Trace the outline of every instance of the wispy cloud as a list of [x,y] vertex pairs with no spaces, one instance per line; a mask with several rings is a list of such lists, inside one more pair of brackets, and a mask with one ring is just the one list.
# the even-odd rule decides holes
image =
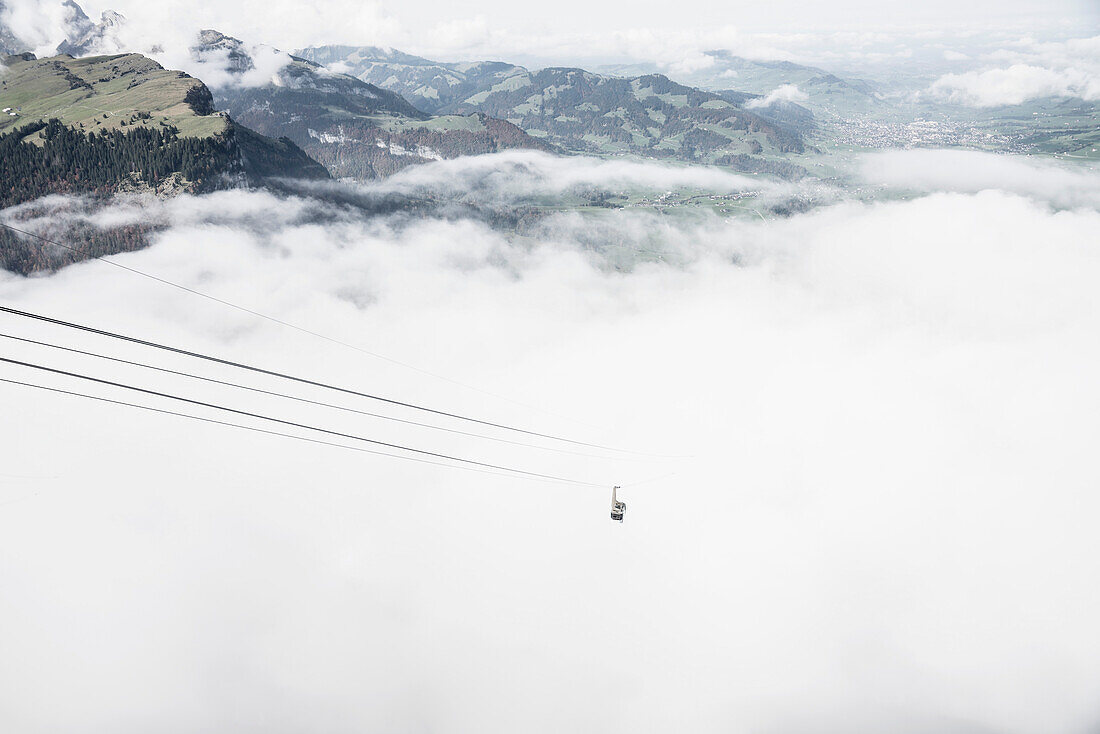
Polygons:
[[992,190],[1010,192],[1061,208],[1091,207],[1100,209],[1100,175],[1094,170],[1047,159],[1004,155],[974,151],[950,150],[909,150],[881,152],[862,156],[860,172],[865,181],[905,191],[975,193]]
[[778,102],[803,102],[810,98],[808,95],[800,90],[797,85],[787,84],[778,87],[763,97],[750,100],[745,106],[749,108],[755,108],[768,107]]

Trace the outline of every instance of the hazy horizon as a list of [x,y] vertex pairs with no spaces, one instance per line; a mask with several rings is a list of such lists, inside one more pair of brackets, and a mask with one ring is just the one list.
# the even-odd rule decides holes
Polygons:
[[[490,3],[474,14],[455,14],[450,5],[427,0],[396,5],[329,0],[308,4],[235,3],[167,1],[153,5],[135,0],[95,1],[81,4],[93,21],[106,9],[123,13],[147,46],[175,41],[210,27],[253,43],[266,43],[287,51],[322,44],[374,45],[423,54],[446,61],[485,58],[528,63],[580,65],[593,62],[654,61],[669,63],[712,49],[730,49],[751,58],[827,63],[839,51],[866,50],[862,62],[881,63],[890,51],[934,42],[965,49],[974,36],[999,37],[1008,43],[1032,35],[1060,40],[1100,35],[1100,6],[1087,0],[1061,0],[1037,10],[1032,2],[931,3],[871,2],[860,0],[809,6],[799,0],[718,8],[710,3],[632,5],[626,24],[617,6],[587,3],[522,6],[504,2]],[[60,6],[50,0],[21,0],[7,3],[18,27],[47,47],[60,41]]]

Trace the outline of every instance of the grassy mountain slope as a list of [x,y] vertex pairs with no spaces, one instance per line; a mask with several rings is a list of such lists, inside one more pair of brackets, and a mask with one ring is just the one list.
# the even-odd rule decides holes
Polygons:
[[[74,59],[66,55],[38,60],[29,55],[4,59],[6,73],[0,79],[0,107],[12,110],[0,116],[0,135],[13,134],[31,123],[55,120],[84,134],[129,133],[137,130],[171,131],[173,138],[213,139],[228,150],[225,168],[217,173],[255,179],[271,176],[328,178],[327,172],[288,140],[272,140],[243,127],[224,114],[215,112],[209,90],[200,81],[182,72],[167,70],[139,53]],[[43,132],[39,130],[23,135],[21,142],[41,145]]]
[[147,127],[173,125],[183,137],[203,137],[225,133],[230,125],[226,117],[208,113],[201,103],[210,96],[202,83],[182,72],[166,70],[154,61],[138,54],[74,58],[66,56],[27,60],[13,58],[0,82],[0,107],[13,107],[18,116],[0,116],[0,133],[31,121],[55,118],[68,125],[99,131],[118,129],[129,126],[136,113],[146,113],[152,116],[132,123]]
[[725,165],[741,169],[796,174],[800,171],[785,159],[804,150],[801,135],[792,128],[742,108],[735,98],[684,86],[658,74],[628,78],[599,75],[579,69],[553,68],[531,71],[519,66],[496,62],[446,64],[383,49],[328,46],[302,50],[304,57],[337,68],[346,68],[368,82],[398,90],[417,106],[432,112],[465,114],[480,112],[516,124],[530,134],[568,150],[603,155],[629,154]]
[[[0,209],[23,203],[24,207],[5,214],[20,220],[34,214],[36,198],[51,194],[79,194],[96,198],[124,192],[148,192],[164,195],[222,188],[274,177],[329,178],[326,170],[289,140],[267,138],[214,111],[210,92],[201,82],[181,72],[166,70],[143,56],[131,54],[73,59],[69,55],[39,60],[29,54],[6,57],[0,83],[0,107],[14,110],[0,115]],[[129,227],[126,232],[90,227],[80,233],[80,256],[5,232],[0,234],[0,267],[21,272],[52,268],[89,256],[101,255],[142,246],[147,227]],[[64,239],[71,235],[60,222],[48,234]]]
[[[412,164],[513,148],[550,149],[548,145],[531,137],[513,125],[472,110],[460,115],[433,116],[418,109],[397,93],[351,76],[331,71],[311,61],[295,57],[278,72],[270,83],[255,87],[229,86],[215,90],[215,103],[243,123],[263,133],[286,135],[337,175],[364,179],[384,176]],[[252,64],[241,42],[212,31],[203,31],[196,52],[200,58],[211,49],[229,51],[237,72],[246,72]]]

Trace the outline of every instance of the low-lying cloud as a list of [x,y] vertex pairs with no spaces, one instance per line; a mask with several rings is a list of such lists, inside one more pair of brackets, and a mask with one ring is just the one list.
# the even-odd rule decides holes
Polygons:
[[453,194],[468,191],[477,196],[489,196],[495,199],[519,200],[526,197],[543,196],[557,197],[578,186],[593,186],[656,193],[685,188],[694,188],[723,193],[786,188],[786,185],[751,176],[733,173],[722,168],[621,160],[604,160],[587,157],[569,157],[523,151],[510,151],[494,155],[468,157],[408,168],[380,183],[370,185],[370,189],[409,192],[421,190],[447,191]]
[[1027,101],[1049,97],[1079,98],[1090,101],[1100,99],[1100,36],[1041,43],[1028,36],[1007,47],[985,53],[985,59],[1002,65],[943,75],[931,84],[928,90],[933,97],[952,103],[975,107],[990,107],[1021,104]]
[[250,88],[279,82],[279,72],[293,61],[289,54],[262,44],[244,44],[242,51],[246,53],[251,61],[250,67],[246,69],[237,68],[228,49],[220,48],[203,50],[183,49],[168,50],[156,55],[158,62],[169,68],[180,69],[200,79],[212,89],[245,87]]
[[794,103],[803,102],[810,98],[807,94],[799,89],[797,85],[791,84],[786,84],[778,87],[761,98],[751,100],[744,105],[749,108],[753,108],[768,107],[778,102],[790,102]]
[[[833,203],[784,219],[632,211],[551,213],[536,236],[519,237],[469,217],[400,218],[298,196],[239,191],[119,206],[96,215],[109,224],[144,215],[167,223],[152,247],[117,261],[533,407],[522,406],[312,338],[93,261],[33,280],[0,275],[0,302],[502,421],[696,459],[631,462],[538,452],[339,414],[2,341],[3,354],[423,446],[626,487],[627,523],[610,524],[607,490],[544,485],[363,456],[1,385],[0,602],[0,712],[16,731],[373,730],[524,731],[678,729],[697,731],[1081,734],[1097,721],[1100,656],[1095,442],[1100,438],[1098,210],[1085,199],[1057,212],[1042,191],[932,178],[936,158],[881,158],[869,168],[893,189],[923,192],[908,200]],[[649,177],[738,188],[739,178],[713,171],[507,156],[418,167],[373,189],[441,191],[479,181],[547,181],[546,191]],[[53,340],[238,380],[241,376],[2,317],[0,332]],[[671,264],[640,255],[631,268],[608,268],[604,251],[645,236],[691,254]],[[0,377],[95,390],[7,365]]]
[[1100,99],[1100,79],[1088,72],[1076,69],[1055,70],[1031,65],[1018,64],[1005,68],[944,75],[931,85],[932,94],[949,102],[976,107],[989,107],[1020,104],[1029,100],[1047,97],[1077,97],[1087,100]]
[[1100,175],[1095,168],[1084,165],[1074,165],[1047,159],[958,150],[908,150],[882,152],[865,155],[861,160],[860,175],[864,181],[897,190],[927,193],[938,191],[973,193],[989,190],[1011,192],[1062,208],[1088,207],[1100,209]]

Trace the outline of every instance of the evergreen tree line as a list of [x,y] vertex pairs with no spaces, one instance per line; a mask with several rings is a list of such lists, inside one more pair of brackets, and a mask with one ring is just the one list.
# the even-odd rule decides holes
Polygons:
[[[70,224],[60,224],[43,230],[35,227],[42,235],[59,242],[70,243],[77,248],[77,252],[45,243],[38,239],[0,228],[0,268],[23,275],[56,269],[88,258],[138,250],[147,246],[150,235],[160,226],[154,223],[121,226],[108,229],[103,229],[84,223],[79,222]],[[22,226],[17,221],[14,226]]]
[[[179,172],[199,188],[220,173],[230,170],[235,160],[235,148],[229,140],[217,137],[198,138],[180,137],[178,129],[170,126],[159,128],[131,127],[128,131],[112,130],[88,133],[65,125],[56,118],[45,122],[36,122],[0,136],[0,207],[6,207],[52,193],[111,193],[134,172],[147,184],[156,185],[172,172]],[[25,137],[42,130],[43,145],[27,142]]]

